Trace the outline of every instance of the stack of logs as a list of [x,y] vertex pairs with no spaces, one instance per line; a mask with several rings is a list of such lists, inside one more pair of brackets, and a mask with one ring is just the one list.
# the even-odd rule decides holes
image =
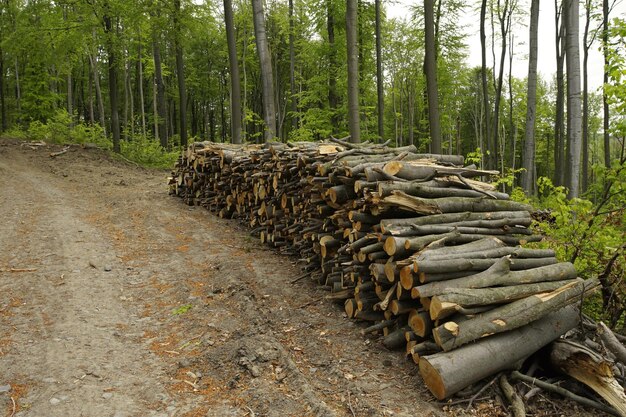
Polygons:
[[444,399],[483,378],[517,366],[524,359],[577,325],[579,318],[577,303],[599,283],[595,279],[581,280],[571,262],[558,262],[552,250],[525,248],[526,243],[542,240],[530,230],[532,207],[513,201],[491,184],[477,180],[497,173],[463,165],[461,156],[418,154],[413,146],[397,148],[371,144],[354,145],[337,139],[327,142],[235,146],[205,142],[191,144],[182,154],[170,181],[170,193],[182,197],[187,204],[204,206],[222,217],[240,219],[250,226],[254,235],[283,253],[300,257],[304,274],[294,280],[309,277],[330,291],[328,298],[342,302],[348,317],[370,322],[364,333],[382,332],[385,347],[404,350],[417,363],[427,387],[439,399]]

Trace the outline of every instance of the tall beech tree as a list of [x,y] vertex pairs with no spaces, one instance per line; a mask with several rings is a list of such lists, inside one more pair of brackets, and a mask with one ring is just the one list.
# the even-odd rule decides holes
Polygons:
[[346,0],[346,31],[347,53],[347,76],[348,116],[348,122],[350,137],[350,141],[356,143],[360,142],[359,90],[359,74],[358,57],[357,28],[358,24],[357,11],[357,0]]
[[225,25],[227,41],[229,62],[230,84],[230,100],[231,122],[231,139],[232,143],[238,144],[242,143],[241,132],[242,128],[241,103],[241,91],[239,69],[233,17],[232,3],[231,0],[223,0]]
[[566,27],[566,54],[567,76],[567,154],[566,163],[565,186],[569,189],[568,198],[575,198],[579,196],[580,186],[582,135],[581,98],[580,58],[579,35],[579,0],[567,0]]
[[441,132],[439,116],[439,108],[437,78],[437,67],[434,25],[434,0],[424,0],[425,47],[424,68],[426,77],[428,104],[428,112],[429,126],[431,141],[431,151],[434,153],[441,153],[442,149],[441,138]]
[[255,36],[257,51],[260,67],[262,90],[263,104],[263,113],[265,124],[264,138],[266,142],[272,140],[276,137],[276,118],[274,84],[274,80],[272,70],[272,65],[265,23],[265,18],[263,8],[263,0],[252,0],[253,16]]
[[539,0],[532,0],[531,5],[531,9],[529,31],[529,58],[527,86],[527,104],[525,133],[523,149],[522,162],[521,186],[528,194],[534,194],[536,181],[535,174],[535,132],[536,110],[537,72],[538,48]]

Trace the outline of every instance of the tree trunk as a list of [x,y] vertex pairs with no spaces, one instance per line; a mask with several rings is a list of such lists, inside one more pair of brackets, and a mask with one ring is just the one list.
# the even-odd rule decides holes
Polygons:
[[359,80],[357,29],[358,24],[357,7],[357,0],[346,0],[346,30],[347,52],[347,74],[348,78],[347,82],[348,96],[348,122],[351,143],[360,143],[359,96]]
[[161,61],[161,56],[160,47],[156,38],[155,38],[153,42],[154,73],[155,80],[156,104],[157,114],[155,114],[155,118],[158,129],[155,133],[159,140],[162,147],[167,149],[168,143],[168,138],[166,124],[167,115],[166,112],[165,91],[165,87],[162,74]]
[[377,113],[378,135],[381,140],[384,140],[384,88],[383,81],[382,58],[382,48],[381,25],[381,0],[375,0],[375,24],[376,46],[376,72],[377,94]]
[[437,68],[435,48],[434,21],[434,0],[424,0],[425,46],[424,68],[426,77],[428,104],[429,125],[431,140],[431,152],[438,154],[442,152],[442,143],[439,115],[438,90],[437,83]]
[[290,30],[289,35],[289,47],[290,69],[289,75],[290,77],[290,97],[291,119],[292,129],[294,130],[298,128],[297,105],[296,93],[295,70],[295,50],[294,41],[295,43],[294,9],[293,0],[289,0],[289,26]]
[[95,123],[94,103],[93,90],[93,73],[91,70],[91,62],[88,69],[88,102],[88,117],[89,123],[92,127]]
[[97,62],[95,56],[90,54],[89,57],[94,79],[94,84],[96,95],[96,99],[98,106],[99,120],[105,136],[107,135],[107,128],[105,118],[104,104],[102,94],[100,83],[100,79],[99,72],[97,66]]
[[179,94],[180,135],[181,146],[186,147],[188,142],[187,121],[187,94],[185,85],[184,64],[184,60],[182,42],[181,38],[182,34],[180,19],[181,4],[180,0],[174,0],[174,20],[175,40],[176,62],[176,69]]
[[604,65],[603,76],[603,139],[604,159],[605,167],[611,169],[610,136],[609,129],[610,119],[609,105],[606,91],[606,87],[608,84],[608,72],[609,58],[608,53],[609,7],[609,0],[603,0],[602,6],[603,20],[602,36]]
[[589,49],[592,43],[588,43],[589,33],[589,29],[591,18],[591,0],[585,0],[585,23],[583,39],[583,77],[582,106],[582,147],[581,192],[586,193],[588,186],[589,150],[589,125],[588,127],[589,117],[588,76],[588,65]]
[[117,65],[114,49],[113,40],[110,38],[114,36],[114,31],[111,17],[106,14],[103,17],[105,34],[108,36],[107,42],[107,46],[109,82],[109,93],[111,117],[111,130],[113,142],[113,151],[119,153],[120,151],[120,125],[118,107]]
[[564,175],[565,170],[564,164],[565,158],[565,101],[564,97],[565,91],[564,70],[565,48],[565,26],[566,16],[564,4],[567,0],[563,0],[560,10],[556,0],[555,1],[555,26],[556,66],[556,82],[557,86],[556,99],[555,138],[554,150],[555,168],[554,181],[556,185],[565,185],[565,179]]
[[265,20],[262,0],[252,0],[254,19],[255,36],[258,56],[260,64],[261,79],[262,85],[263,113],[266,126],[264,137],[266,142],[270,141],[276,138],[276,114],[274,98],[274,85],[271,59],[265,25]]
[[481,149],[482,154],[485,159],[485,165],[487,169],[492,169],[495,167],[495,163],[494,155],[492,153],[492,141],[490,117],[490,110],[488,90],[487,77],[486,52],[486,39],[485,24],[486,16],[487,0],[482,0],[480,14],[480,30],[481,52],[481,73],[482,95],[483,102],[482,104],[485,122],[485,130],[486,145],[487,149]]
[[0,132],[4,132],[7,128],[7,123],[6,104],[5,98],[4,75],[4,57],[2,48],[0,48],[0,113],[1,117]]
[[567,14],[566,45],[567,85],[567,141],[566,178],[565,186],[569,189],[568,198],[578,198],[580,189],[580,170],[582,141],[581,132],[582,128],[581,109],[580,53],[579,48],[579,0],[567,0],[568,4]]
[[66,78],[67,90],[67,111],[69,115],[72,122],[71,121],[72,124],[74,119],[73,114],[74,110],[73,109],[73,92],[72,88],[73,84],[71,70],[71,68],[68,73]]
[[144,95],[143,80],[143,65],[141,43],[140,39],[138,49],[138,86],[140,101],[140,106],[142,129],[142,135],[145,139],[146,133],[146,128],[145,105]]
[[539,0],[532,0],[531,7],[529,46],[529,60],[527,90],[527,108],[526,117],[525,138],[523,152],[523,171],[521,177],[521,187],[529,194],[534,194],[535,184],[534,172],[535,160],[535,128],[537,73],[538,33],[539,9]]
[[509,0],[505,0],[502,10],[500,7],[500,2],[498,2],[498,19],[500,24],[501,44],[500,60],[499,71],[496,86],[494,108],[494,113],[492,133],[492,142],[489,148],[493,161],[491,169],[496,169],[499,151],[499,126],[500,106],[502,95],[504,67],[507,49],[507,35],[510,29],[511,16],[513,7],[509,2]]
[[[503,370],[514,369],[527,357],[573,328],[578,324],[579,313],[575,306],[569,306],[539,320],[512,331],[483,339],[450,352],[444,352],[421,357],[419,365],[420,373],[428,388],[438,400],[442,400],[470,385]],[[494,352],[507,352],[507,355],[494,355]]]
[[230,97],[231,117],[231,142],[235,144],[242,144],[241,129],[242,118],[241,111],[241,92],[239,70],[236,47],[235,31],[234,27],[232,5],[231,0],[224,0],[224,15],[227,39],[229,59],[229,65],[231,85]]
[[337,94],[337,63],[335,38],[334,27],[334,15],[333,0],[326,0],[327,10],[327,29],[329,49],[328,55],[329,65],[328,96],[329,106],[331,113],[331,123],[334,134],[337,131],[339,123],[337,111],[339,104],[339,98]]

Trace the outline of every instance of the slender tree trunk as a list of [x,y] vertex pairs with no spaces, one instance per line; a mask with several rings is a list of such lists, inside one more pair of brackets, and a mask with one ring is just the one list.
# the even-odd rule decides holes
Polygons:
[[124,107],[122,119],[121,124],[122,130],[124,133],[124,139],[128,141],[129,105],[130,99],[129,92],[130,84],[128,64],[128,58],[125,53],[122,58],[124,62],[122,66],[123,68],[123,83],[124,103]]
[[267,142],[276,138],[276,114],[274,98],[274,83],[273,79],[271,57],[268,44],[262,0],[252,0],[254,19],[255,37],[260,66],[262,88],[263,112],[266,129],[264,135],[266,143]]
[[188,142],[187,121],[187,94],[185,84],[184,59],[182,43],[181,42],[182,32],[180,20],[181,4],[181,0],[174,0],[174,11],[173,15],[175,35],[175,45],[176,67],[179,95],[180,137],[181,145],[186,148]]
[[89,57],[94,79],[94,84],[96,95],[96,99],[98,106],[98,112],[99,120],[105,136],[107,135],[107,127],[105,119],[105,114],[104,105],[100,83],[99,72],[97,66],[97,62],[94,56],[90,55]]
[[137,79],[140,102],[140,108],[142,128],[142,134],[145,139],[146,133],[146,128],[145,105],[144,93],[143,68],[143,60],[141,44],[141,39],[139,40],[138,55],[138,81]]
[[529,194],[534,194],[535,180],[534,176],[535,156],[535,137],[536,103],[537,71],[538,39],[539,0],[532,0],[531,7],[531,11],[529,37],[529,60],[527,90],[527,105],[525,135],[523,152],[522,165],[523,171],[521,177],[521,187]]
[[415,96],[415,89],[414,85],[412,81],[409,81],[407,88],[407,116],[408,136],[407,141],[409,145],[414,144],[414,130]]
[[295,72],[295,45],[294,47],[295,40],[294,9],[293,0],[289,0],[289,47],[290,69],[289,75],[290,77],[290,100],[291,122],[293,131],[298,128],[297,107]]
[[334,13],[333,0],[326,0],[327,10],[327,27],[329,51],[329,69],[328,74],[329,78],[328,82],[329,86],[328,94],[329,106],[331,113],[331,123],[334,133],[338,130],[339,120],[337,112],[337,109],[339,105],[339,99],[337,93],[337,61],[334,28]]
[[603,28],[602,32],[603,52],[604,63],[603,80],[603,141],[604,159],[605,167],[611,169],[611,163],[610,140],[609,126],[610,118],[609,105],[606,90],[606,86],[608,83],[608,67],[609,63],[608,50],[609,11],[609,0],[603,0],[602,6],[603,18]]
[[438,90],[437,81],[437,67],[435,49],[434,22],[434,0],[424,0],[425,45],[425,50],[424,67],[426,78],[428,105],[428,112],[431,143],[431,151],[436,154],[442,153],[442,142],[439,115]]
[[486,49],[486,37],[485,24],[486,16],[487,0],[482,0],[480,14],[480,31],[481,53],[481,76],[483,108],[485,123],[485,134],[487,150],[481,149],[483,155],[488,169],[491,169],[495,166],[494,161],[494,155],[491,154],[490,108],[489,101],[487,78]]
[[581,132],[582,128],[581,109],[581,88],[580,71],[579,30],[579,0],[567,0],[569,4],[567,15],[566,44],[567,86],[567,140],[568,144],[567,149],[566,181],[565,186],[569,189],[568,198],[575,198],[579,196],[580,186],[580,173],[582,138]]
[[360,143],[359,96],[359,80],[358,57],[357,32],[358,21],[357,10],[357,0],[346,0],[346,28],[348,81],[348,123],[350,135],[350,141],[356,143]]
[[[515,171],[516,165],[516,153],[517,131],[517,127],[515,123],[513,115],[514,109],[513,79],[512,71],[514,56],[514,41],[515,39],[513,31],[509,31],[509,66],[508,79],[509,101],[509,128],[511,140],[511,162],[510,166],[512,171]],[[515,177],[513,183],[513,188],[515,185]]]
[[563,3],[568,0],[564,0],[559,10],[558,1],[555,0],[555,24],[556,68],[556,82],[557,86],[556,101],[555,134],[555,147],[554,151],[555,167],[555,172],[554,179],[556,185],[565,185],[565,169],[564,165],[565,157],[565,90],[564,71],[565,49],[565,29],[566,13],[564,13],[566,8]]
[[153,42],[154,76],[155,80],[156,104],[156,108],[157,112],[154,116],[157,127],[155,134],[158,138],[162,147],[167,149],[168,143],[168,138],[166,124],[167,118],[165,96],[165,86],[163,80],[160,47],[156,38]]
[[585,23],[583,39],[583,85],[582,98],[583,102],[582,115],[582,167],[581,192],[586,193],[588,186],[589,148],[588,142],[589,136],[588,122],[589,118],[588,87],[588,62],[590,43],[588,43],[589,39],[589,29],[591,17],[591,0],[585,0]]
[[2,48],[0,48],[0,113],[1,117],[0,132],[6,131],[8,127],[7,125],[8,121],[7,122],[6,103],[5,96],[4,73],[4,57]]
[[134,138],[135,120],[135,113],[134,94],[132,86],[132,79],[131,81],[132,76],[130,68],[130,60],[127,64],[127,76],[126,81],[127,83],[126,88],[128,92],[128,98],[129,102],[128,104],[130,115],[130,123],[129,130],[131,139]]
[[224,13],[229,59],[229,65],[231,85],[230,93],[231,127],[231,139],[232,143],[238,144],[242,143],[241,126],[242,121],[241,108],[241,91],[238,62],[237,57],[235,33],[231,0],[223,0],[224,8]]
[[91,65],[89,65],[88,72],[88,98],[89,122],[92,127],[95,123],[94,103],[93,90],[93,73],[91,70]]
[[73,113],[73,92],[72,87],[73,83],[72,79],[71,68],[68,73],[66,78],[67,88],[67,94],[66,92],[67,98],[67,111],[73,124],[73,118],[74,120]]
[[117,67],[116,56],[114,50],[113,41],[111,38],[114,34],[111,17],[105,14],[103,18],[105,34],[108,36],[107,45],[109,84],[109,93],[111,117],[111,129],[113,141],[113,151],[119,153],[120,151],[120,125],[118,109],[118,96],[117,73]]
[[[500,7],[500,3],[498,0],[498,8],[497,13],[500,26],[501,42],[501,48],[499,72],[496,84],[493,125],[492,132],[492,143],[489,147],[492,152],[496,151],[493,155],[494,161],[497,161],[497,156],[499,144],[499,128],[500,106],[502,95],[504,67],[507,49],[507,35],[510,29],[512,9],[513,5],[507,0],[505,0],[502,9]],[[495,169],[495,164],[493,166]]]
[[375,0],[375,23],[376,45],[376,63],[377,67],[376,72],[377,94],[377,112],[378,134],[380,139],[384,140],[384,89],[383,80],[382,57],[382,46],[381,23],[381,0]]

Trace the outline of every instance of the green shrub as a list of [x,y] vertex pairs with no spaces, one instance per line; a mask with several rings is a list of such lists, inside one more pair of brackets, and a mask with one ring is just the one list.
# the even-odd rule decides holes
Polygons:
[[180,153],[178,149],[170,151],[165,150],[157,141],[149,137],[136,136],[132,141],[121,141],[121,153],[124,157],[141,165],[149,167],[160,168],[172,168]]

